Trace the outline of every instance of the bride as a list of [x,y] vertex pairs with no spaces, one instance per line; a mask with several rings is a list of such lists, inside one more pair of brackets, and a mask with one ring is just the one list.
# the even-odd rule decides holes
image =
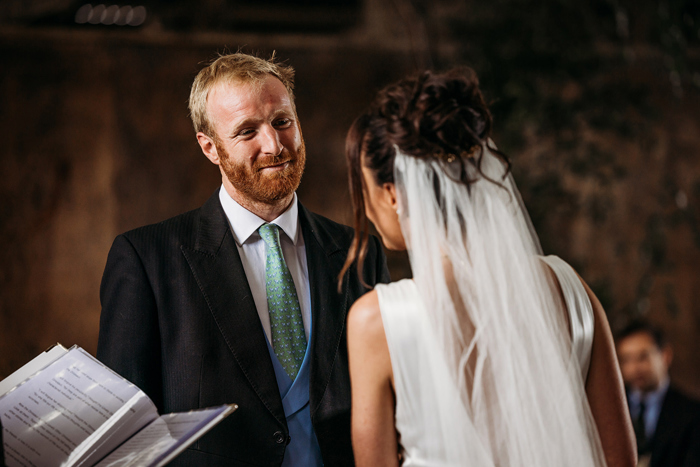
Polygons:
[[509,171],[510,163],[489,138],[492,121],[472,69],[456,69],[443,74],[426,72],[381,90],[371,107],[356,120],[349,132],[346,146],[356,233],[344,270],[361,270],[367,243],[367,219],[373,221],[387,249],[408,250],[414,278],[376,287],[354,304],[348,315],[347,334],[352,392],[352,436],[357,465],[578,466],[632,466],[636,463],[634,443],[609,326],[600,303],[572,268],[558,257],[544,257]]

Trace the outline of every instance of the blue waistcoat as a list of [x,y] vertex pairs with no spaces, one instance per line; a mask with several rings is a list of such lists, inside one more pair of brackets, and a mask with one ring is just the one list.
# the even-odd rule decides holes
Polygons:
[[313,428],[310,416],[309,390],[310,376],[310,338],[303,362],[295,380],[293,383],[280,363],[269,341],[266,339],[271,360],[273,365],[291,440],[287,446],[282,464],[283,467],[300,466],[323,466],[320,448]]

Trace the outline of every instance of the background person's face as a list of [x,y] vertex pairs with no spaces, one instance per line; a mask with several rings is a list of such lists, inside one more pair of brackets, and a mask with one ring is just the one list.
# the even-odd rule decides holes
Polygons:
[[621,340],[617,346],[618,357],[624,382],[630,389],[648,392],[655,390],[667,376],[671,358],[670,348],[662,349],[658,348],[653,338],[647,332],[639,332],[628,336]]
[[274,77],[270,76],[257,83],[220,83],[214,86],[208,97],[208,113],[216,133],[215,143],[222,173],[227,177],[236,193],[247,200],[270,204],[291,195],[299,185],[305,164],[305,149],[296,114],[288,92],[282,83]]

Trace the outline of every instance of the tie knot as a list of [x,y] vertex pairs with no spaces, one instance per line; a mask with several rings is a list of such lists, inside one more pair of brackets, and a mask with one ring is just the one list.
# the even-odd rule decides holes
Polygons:
[[268,247],[271,248],[279,247],[280,243],[279,236],[279,229],[277,225],[273,224],[265,223],[259,227],[258,231],[261,237]]

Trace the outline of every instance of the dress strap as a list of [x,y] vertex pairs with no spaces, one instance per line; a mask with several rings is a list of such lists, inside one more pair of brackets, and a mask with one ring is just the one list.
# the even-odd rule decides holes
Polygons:
[[565,303],[568,310],[572,342],[572,357],[576,358],[580,365],[583,381],[586,380],[590,364],[590,360],[594,330],[594,322],[593,307],[586,291],[579,277],[570,265],[557,256],[551,255],[539,258],[550,267],[555,274],[562,290]]

